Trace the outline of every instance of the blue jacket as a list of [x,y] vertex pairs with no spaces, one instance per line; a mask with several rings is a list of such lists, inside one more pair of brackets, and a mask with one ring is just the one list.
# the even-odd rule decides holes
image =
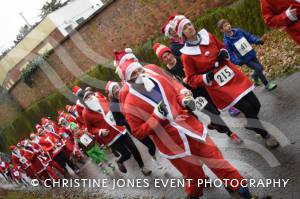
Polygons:
[[244,55],[242,56],[235,46],[235,43],[244,37],[249,43],[250,44],[260,44],[261,41],[263,41],[259,38],[251,34],[250,33],[238,28],[234,28],[236,29],[232,29],[235,35],[231,36],[224,34],[223,42],[230,55],[230,59],[233,63],[237,65],[242,63],[245,64],[246,64],[251,60],[256,57],[256,51],[253,49]]

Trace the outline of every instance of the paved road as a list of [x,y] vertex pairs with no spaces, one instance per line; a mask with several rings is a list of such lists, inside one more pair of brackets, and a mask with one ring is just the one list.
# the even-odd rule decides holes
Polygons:
[[[244,174],[247,178],[262,179],[266,182],[265,179],[289,179],[286,187],[277,187],[262,188],[263,184],[257,184],[261,188],[250,188],[257,195],[271,194],[274,199],[299,199],[298,193],[300,186],[300,121],[300,71],[286,78],[278,80],[278,88],[272,92],[268,92],[262,87],[258,87],[255,91],[262,104],[262,108],[260,113],[260,117],[269,131],[280,140],[282,147],[271,151],[268,150],[264,147],[263,140],[252,132],[247,131],[241,127],[244,122],[241,118],[234,119],[228,118],[226,113],[223,115],[225,119],[241,137],[245,140],[244,144],[238,146],[233,144],[224,136],[213,131],[209,132],[218,146],[220,147],[225,157]],[[155,178],[167,180],[169,178],[180,178],[179,174],[165,159],[160,159],[165,168],[161,170],[155,168],[155,164],[153,163],[144,146],[138,144],[138,146],[143,154],[143,158],[146,164],[153,170],[153,174],[148,178],[150,187],[146,188],[135,188],[129,187],[112,189],[112,184],[107,188],[98,189],[94,188],[63,190],[58,191],[66,193],[65,195],[74,197],[82,194],[91,196],[106,195],[115,198],[133,198],[137,197],[170,198],[184,198],[183,188],[153,188]],[[128,168],[128,173],[124,175],[117,172],[109,176],[100,174],[99,169],[89,162],[83,167],[81,177],[86,178],[107,178],[111,183],[112,179],[142,179],[144,178],[134,160],[130,159],[126,164]],[[209,199],[228,199],[235,198],[222,188],[206,188],[204,198]],[[208,169],[204,169],[211,179],[215,179],[215,177]],[[280,186],[283,186],[282,180]],[[56,189],[55,193],[58,193]]]

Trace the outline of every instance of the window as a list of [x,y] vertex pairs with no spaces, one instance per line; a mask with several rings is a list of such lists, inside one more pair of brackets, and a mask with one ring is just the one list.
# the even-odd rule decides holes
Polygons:
[[84,20],[84,18],[82,17],[76,20],[77,24],[81,24]]
[[68,33],[69,33],[73,30],[72,25],[70,25],[64,28],[67,32]]

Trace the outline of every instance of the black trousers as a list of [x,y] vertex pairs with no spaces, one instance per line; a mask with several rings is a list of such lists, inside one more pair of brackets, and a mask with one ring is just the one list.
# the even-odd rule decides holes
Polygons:
[[60,153],[53,158],[62,168],[66,169],[66,164],[68,164],[68,165],[71,169],[75,171],[76,170],[79,168],[70,160],[65,151],[66,150],[62,150]]
[[204,113],[210,117],[213,128],[217,130],[217,131],[221,133],[225,133],[230,136],[232,133],[232,132],[221,117],[219,111],[213,102],[210,96],[204,87],[198,87],[197,89],[193,89],[192,91],[195,98],[200,97],[200,96],[205,98],[208,102],[208,104],[204,107],[203,112]]
[[155,145],[151,139],[147,136],[147,137],[141,140],[140,140],[148,149],[148,153],[152,156],[154,156],[156,152],[156,148]]
[[129,135],[126,133],[125,135],[121,135],[119,139],[114,142],[110,147],[113,151],[118,152],[120,155],[119,159],[117,161],[120,163],[122,163],[130,159],[131,155],[132,154],[134,158],[137,162],[140,168],[144,167],[144,164],[140,153],[135,144]]
[[255,131],[258,135],[259,134],[264,138],[265,138],[269,135],[267,131],[265,130],[258,117],[258,114],[260,110],[261,106],[261,105],[255,94],[252,92],[250,92],[250,93],[243,97],[235,106],[235,108],[239,109],[245,116],[247,120],[247,126],[246,124],[245,128]]

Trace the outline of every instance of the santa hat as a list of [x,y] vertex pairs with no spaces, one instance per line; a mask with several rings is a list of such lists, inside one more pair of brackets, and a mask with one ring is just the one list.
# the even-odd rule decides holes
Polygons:
[[159,43],[155,43],[153,46],[153,50],[154,50],[156,54],[159,59],[162,59],[163,54],[166,52],[171,52],[170,48],[168,48],[168,47],[164,45]]
[[41,124],[44,125],[50,121],[46,118],[44,117],[43,117],[41,119]]
[[93,94],[95,93],[91,91],[86,91],[83,98],[85,100],[86,99],[88,95]]
[[58,123],[60,126],[63,122],[64,121],[67,119],[64,117],[59,117],[58,122]]
[[39,124],[36,124],[35,127],[37,129],[38,129],[43,127]]
[[182,38],[183,36],[183,29],[186,24],[191,23],[191,22],[188,18],[184,17],[182,18],[177,21],[175,21],[176,25],[176,29],[175,29],[177,33],[178,36]]
[[63,114],[65,112],[62,110],[58,110],[60,111],[57,111],[59,116]]
[[183,15],[178,15],[175,14],[171,15],[162,27],[161,29],[161,33],[165,35],[166,37],[171,38],[173,37],[169,34],[169,33],[171,29],[175,30],[178,19],[179,20],[183,18],[185,18],[185,16]]
[[9,148],[10,151],[11,149],[11,151],[17,148],[16,147],[15,145],[11,145]]
[[122,51],[116,51],[115,54],[114,67],[115,65],[116,69],[115,73],[122,79],[124,79],[124,77],[122,75],[122,68],[121,70],[120,65],[126,61],[127,60],[133,60],[138,61],[137,57],[133,54],[133,52],[131,48],[126,48]]
[[122,75],[126,81],[130,80],[130,79],[132,72],[139,68],[143,68],[143,67],[139,62],[132,60],[127,60],[120,65],[120,66],[122,70]]
[[108,81],[105,87],[105,90],[107,94],[111,96],[112,94],[112,90],[114,86],[118,86],[120,85],[116,82]]
[[34,139],[36,136],[36,134],[35,133],[31,133],[30,135],[30,139]]
[[166,37],[170,38],[169,31],[172,27],[171,28],[171,24],[170,21],[174,19],[176,15],[177,14],[172,14],[174,15],[171,15],[168,19],[163,25],[161,28],[160,32],[166,36]]
[[78,96],[79,93],[83,91],[82,90],[79,86],[73,86],[72,91],[74,95]]
[[73,107],[70,105],[66,105],[65,110],[66,108],[67,112],[71,112]]

